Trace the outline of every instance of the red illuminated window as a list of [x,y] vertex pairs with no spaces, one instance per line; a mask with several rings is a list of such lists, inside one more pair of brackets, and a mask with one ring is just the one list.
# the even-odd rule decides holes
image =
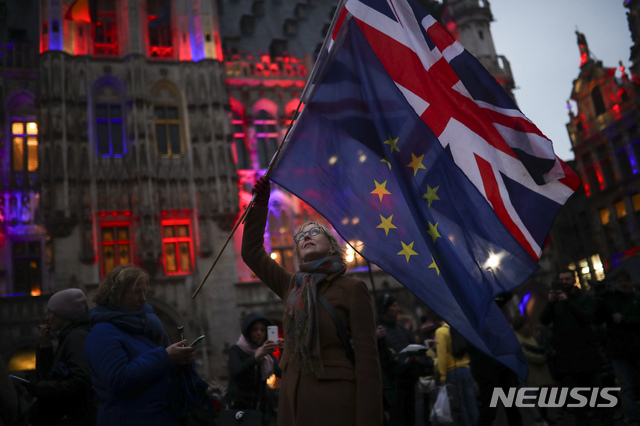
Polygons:
[[233,128],[233,136],[234,140],[233,149],[234,158],[237,169],[246,169],[250,168],[250,164],[249,157],[245,143],[246,137],[246,127],[243,114],[242,114],[232,109],[231,116],[231,121]]
[[107,274],[115,267],[121,265],[126,265],[132,263],[131,236],[130,221],[122,221],[120,222],[102,222],[100,226],[101,236],[101,245],[100,256],[103,276]]
[[114,56],[118,55],[117,25],[116,18],[116,9],[115,0],[99,0],[97,3],[97,8],[95,28],[94,49],[95,55],[100,56]]
[[278,148],[278,132],[276,124],[276,118],[264,109],[259,109],[254,119],[255,135],[258,153],[259,168],[263,169],[268,167],[268,165]]
[[162,223],[163,260],[166,275],[186,274],[193,270],[193,242],[190,219],[164,219]]
[[148,19],[149,53],[150,57],[159,58],[173,58],[173,52],[172,30],[171,23],[171,0],[147,0],[147,7]]

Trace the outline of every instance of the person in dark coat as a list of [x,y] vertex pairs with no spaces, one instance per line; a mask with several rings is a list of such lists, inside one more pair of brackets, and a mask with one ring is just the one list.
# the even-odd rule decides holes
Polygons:
[[[316,222],[304,222],[294,235],[294,257],[299,265],[299,272],[292,273],[283,268],[269,256],[264,247],[264,234],[267,222],[270,187],[268,179],[262,176],[251,190],[256,194],[253,208],[247,214],[242,243],[242,258],[254,273],[277,295],[284,301],[285,309],[283,321],[284,349],[279,365],[282,371],[277,421],[278,426],[378,426],[382,424],[382,397],[379,362],[376,342],[373,306],[366,284],[362,281],[347,277],[344,249],[326,226]],[[351,345],[340,338],[336,324],[340,324],[350,333]],[[334,320],[319,296],[324,298],[340,322]],[[352,361],[348,351],[351,346],[354,357]]]
[[415,413],[415,402],[416,396],[415,391],[418,378],[411,369],[402,370],[396,361],[397,355],[404,349],[415,341],[410,331],[397,321],[399,310],[399,305],[396,299],[387,292],[378,298],[377,305],[379,319],[377,328],[378,348],[381,360],[384,402],[389,415],[388,426],[413,426],[416,420]]
[[9,376],[7,369],[4,363],[4,359],[0,355],[0,426],[9,426],[18,423],[19,402],[17,392],[14,384]]
[[242,332],[236,344],[230,348],[228,361],[229,377],[228,393],[225,399],[227,404],[234,409],[257,409],[263,413],[263,424],[268,425],[275,414],[270,393],[266,381],[274,374],[280,376],[281,372],[277,365],[278,359],[273,355],[278,343],[267,339],[267,326],[272,325],[267,317],[260,313],[251,313],[244,318],[242,326]]
[[[548,296],[548,303],[543,310],[539,319],[542,324],[552,328],[552,335],[551,346],[556,354],[548,360],[550,368],[561,386],[570,388],[581,387],[592,387],[597,386],[597,374],[603,362],[599,352],[593,326],[595,320],[594,313],[595,304],[593,298],[575,286],[575,276],[573,271],[566,270],[559,273],[560,281],[553,284]],[[577,424],[586,424],[588,407],[572,409]]]
[[[44,425],[95,425],[95,395],[91,388],[89,368],[84,353],[84,345],[90,329],[86,297],[81,290],[72,288],[55,293],[47,302],[46,323],[39,326],[39,344],[36,351],[36,381],[24,384],[27,390],[37,401],[30,407],[29,414],[30,421],[33,426]],[[54,351],[52,340],[56,336],[58,341],[57,349]]]
[[202,403],[207,386],[194,369],[193,363],[196,347],[185,346],[186,340],[171,344],[160,320],[153,312],[153,308],[146,301],[146,292],[149,276],[144,270],[132,265],[121,265],[109,272],[99,286],[94,300],[97,305],[90,314],[93,327],[86,341],[85,351],[91,372],[91,381],[100,401],[97,422],[99,426],[134,426],[143,425],[166,426],[179,426],[193,404]]
[[640,386],[638,379],[640,375],[640,295],[634,291],[629,272],[621,269],[614,277],[615,287],[613,291],[601,293],[597,298],[596,322],[606,324],[606,353],[612,364],[614,372],[621,390],[621,402],[627,424],[639,424],[637,400],[640,396],[634,390]]

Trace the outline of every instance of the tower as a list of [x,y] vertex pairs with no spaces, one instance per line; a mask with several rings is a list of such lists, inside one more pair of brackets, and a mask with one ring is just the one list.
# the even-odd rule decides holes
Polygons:
[[496,79],[512,98],[515,85],[509,62],[503,55],[497,55],[489,24],[493,21],[489,0],[448,0],[442,16],[442,22],[452,35],[472,54],[479,60],[482,64]]
[[640,245],[640,173],[640,133],[638,126],[640,111],[638,107],[637,86],[622,64],[617,67],[607,67],[591,55],[586,35],[576,30],[580,69],[578,77],[574,80],[570,98],[575,104],[575,108],[569,103],[569,120],[567,128],[575,155],[575,168],[582,180],[582,190],[572,198],[581,199],[581,208],[572,211],[576,217],[559,219],[557,223],[572,223],[572,228],[583,235],[590,235],[594,243],[571,249],[566,237],[557,236],[554,242],[560,254],[572,256],[571,262],[583,279],[603,279],[595,272],[612,269],[634,253]]

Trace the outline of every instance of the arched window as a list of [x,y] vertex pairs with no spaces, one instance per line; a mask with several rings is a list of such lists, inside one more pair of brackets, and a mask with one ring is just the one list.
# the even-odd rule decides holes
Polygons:
[[[297,99],[292,99],[294,100],[289,101],[285,107],[285,115],[283,124],[287,129],[291,124],[297,117],[302,111],[304,108],[304,104],[300,105],[301,100]],[[297,116],[296,114],[297,111]]]
[[257,147],[258,155],[259,168],[263,169],[268,167],[270,161],[278,148],[278,133],[276,115],[264,109],[258,109],[254,116],[254,122],[255,138]]

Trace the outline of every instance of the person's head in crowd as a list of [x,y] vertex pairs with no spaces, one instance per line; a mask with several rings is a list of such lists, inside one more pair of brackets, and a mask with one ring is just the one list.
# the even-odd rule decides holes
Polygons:
[[405,326],[408,330],[413,331],[414,327],[413,320],[410,315],[400,315],[398,318],[398,322]]
[[98,305],[107,306],[108,308],[116,310],[122,308],[131,312],[137,312],[141,310],[146,302],[146,293],[149,276],[145,271],[138,267],[133,265],[121,265],[116,267],[107,274],[99,286],[94,301]]
[[435,332],[439,326],[434,320],[426,317],[425,316],[423,322],[422,320],[421,329],[421,335],[426,338],[431,339],[435,336]]
[[267,327],[272,323],[265,315],[255,312],[249,314],[243,319],[242,328],[242,333],[247,342],[256,347],[259,347],[263,345],[267,339]]
[[568,269],[562,269],[558,274],[558,280],[561,284],[565,292],[569,291],[575,286],[576,278],[575,271]]
[[70,324],[88,315],[88,308],[85,294],[79,289],[72,288],[60,291],[51,296],[47,304],[47,310],[46,319],[53,333],[58,332],[62,330]]
[[381,318],[389,320],[397,320],[399,313],[399,304],[395,298],[388,293],[385,293],[378,297],[377,304],[377,308],[378,314]]
[[307,221],[300,226],[294,235],[295,246],[294,247],[294,257],[299,264],[316,260],[331,256],[339,256],[342,264],[344,262],[345,250],[339,243],[337,239],[327,226],[314,221]]
[[625,293],[633,293],[634,289],[629,271],[625,269],[621,269],[615,274],[615,278],[614,285],[616,290]]

